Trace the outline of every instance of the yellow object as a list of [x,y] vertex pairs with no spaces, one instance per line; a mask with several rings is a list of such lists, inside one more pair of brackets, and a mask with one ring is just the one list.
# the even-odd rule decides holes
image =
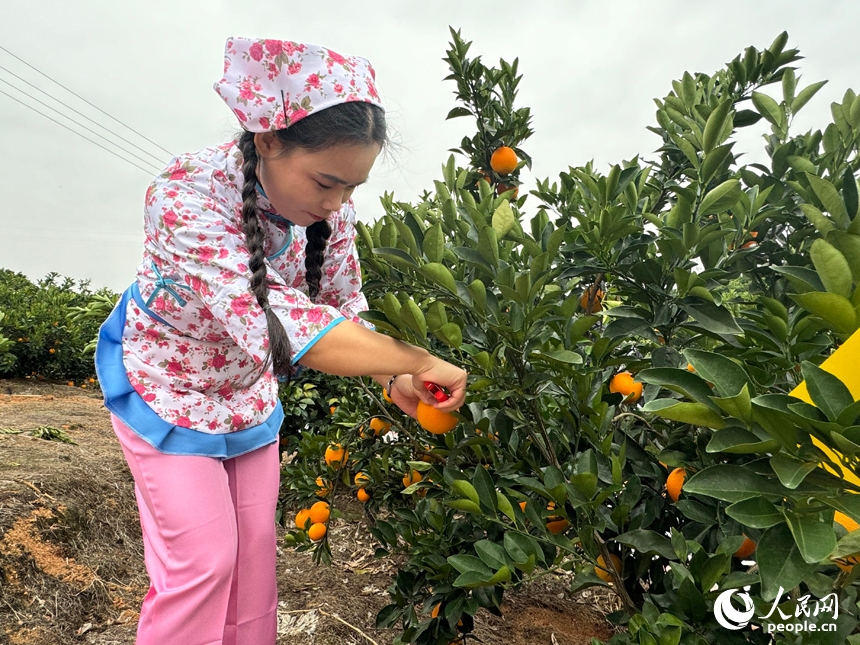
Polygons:
[[[860,374],[857,369],[857,365],[860,360],[860,332],[855,332],[818,367],[835,376],[847,387],[855,401],[860,399]],[[814,405],[809,394],[804,380],[794,389],[788,394]],[[813,443],[833,460],[839,462],[842,455],[827,447],[817,437],[811,436]],[[860,486],[860,478],[839,463],[842,478],[851,483]],[[833,475],[841,475],[826,463],[820,465]]]

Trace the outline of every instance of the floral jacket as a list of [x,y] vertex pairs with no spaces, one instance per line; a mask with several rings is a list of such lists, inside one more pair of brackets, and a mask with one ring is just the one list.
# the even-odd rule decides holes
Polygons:
[[[273,413],[277,403],[278,380],[268,371],[255,383],[251,383],[268,346],[267,318],[250,290],[249,254],[242,231],[242,155],[235,140],[222,145],[178,156],[148,187],[145,203],[145,252],[136,277],[139,298],[129,299],[122,341],[123,361],[131,386],[159,417],[175,425],[212,434],[231,433],[261,424]],[[368,306],[361,289],[360,270],[355,242],[355,210],[351,199],[329,218],[332,233],[328,241],[317,300],[309,300],[305,278],[305,229],[280,218],[264,195],[258,193],[259,219],[265,230],[270,305],[289,336],[292,362],[297,362],[308,348],[339,322],[349,320],[374,330],[374,326],[356,316]]]

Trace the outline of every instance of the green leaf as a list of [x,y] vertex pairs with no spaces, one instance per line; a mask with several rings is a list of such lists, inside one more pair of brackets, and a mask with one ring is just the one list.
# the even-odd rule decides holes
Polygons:
[[810,85],[803,89],[791,103],[791,110],[792,114],[796,114],[828,81],[824,80]]
[[470,112],[467,108],[458,106],[451,109],[446,117],[446,120],[454,118],[468,116],[472,116],[472,112]]
[[495,571],[489,567],[478,557],[470,555],[461,554],[459,555],[452,555],[447,558],[449,564],[460,573],[474,572],[491,577]]
[[655,554],[660,556],[669,560],[678,560],[672,546],[670,539],[654,531],[643,529],[635,529],[619,535],[612,539],[618,542],[631,547],[644,554]]
[[742,191],[740,181],[736,179],[730,179],[716,187],[706,194],[701,203],[698,211],[700,216],[724,211],[736,203]]
[[476,467],[472,480],[472,483],[479,497],[479,503],[483,509],[491,516],[495,516],[497,511],[496,504],[496,492],[493,481],[486,468],[480,467]]
[[421,310],[418,306],[412,299],[408,299],[403,305],[400,312],[401,318],[408,328],[415,333],[419,339],[426,340],[426,335],[427,331],[425,318]]
[[783,591],[787,589],[793,589],[805,578],[817,568],[817,564],[808,563],[803,559],[791,533],[791,529],[785,524],[778,524],[766,530],[759,541],[756,551],[756,558],[761,576],[762,587],[761,594],[763,601],[772,602],[776,597],[781,586]]
[[501,239],[514,228],[515,222],[515,218],[509,201],[505,200],[495,209],[492,218],[492,226],[496,233],[497,239]]
[[857,329],[857,322],[854,308],[849,300],[838,294],[822,292],[810,292],[799,294],[787,294],[797,303],[806,310],[818,316],[842,333],[850,334]]
[[713,400],[717,406],[726,413],[748,423],[752,421],[752,408],[750,398],[748,385],[745,383],[743,388],[736,396],[730,397],[715,397]]
[[442,264],[437,262],[431,262],[424,265],[419,268],[419,273],[426,277],[435,284],[443,287],[452,293],[457,294],[456,282],[453,275],[449,269]]
[[494,228],[490,226],[486,226],[479,232],[478,250],[480,254],[491,267],[497,267],[499,259],[499,249],[497,236]]
[[437,330],[433,333],[449,346],[454,349],[459,349],[463,343],[462,331],[459,325],[453,322],[449,322],[444,324]]
[[783,522],[785,518],[777,507],[769,501],[761,497],[752,497],[731,504],[724,509],[727,515],[745,526],[761,529],[770,527]]
[[755,107],[762,116],[772,124],[779,128],[783,127],[785,120],[785,113],[778,103],[772,98],[763,93],[752,91],[752,101]]
[[761,452],[769,452],[778,449],[780,445],[778,441],[771,439],[764,441],[752,433],[739,426],[730,426],[716,431],[706,447],[707,453],[722,452],[737,454],[751,454]]
[[817,515],[805,517],[791,511],[786,511],[786,516],[791,533],[804,561],[811,564],[816,564],[827,557],[836,547],[836,539],[834,531],[830,524],[821,522]]
[[844,202],[833,184],[811,173],[805,173],[813,190],[825,208],[834,218],[837,224],[843,229],[847,227],[849,223],[848,215]]
[[[843,183],[842,187],[843,199],[849,219],[854,220],[858,213],[858,190],[856,181],[851,166],[847,166],[843,178]],[[860,107],[860,98],[859,96],[852,107],[852,112],[855,106]]]
[[835,422],[843,410],[854,403],[853,397],[847,386],[836,376],[822,369],[809,361],[803,361],[801,369],[812,403],[825,414],[828,419]]
[[473,303],[477,310],[482,313],[486,311],[486,298],[487,294],[485,285],[481,280],[475,279],[469,284],[467,288],[472,298]]
[[451,488],[458,494],[463,497],[466,497],[477,505],[480,501],[478,493],[474,486],[468,481],[464,479],[456,479],[450,482]]
[[423,244],[423,249],[425,256],[429,262],[440,262],[443,257],[445,246],[445,239],[441,222],[437,222],[427,229],[424,235]]
[[717,464],[705,468],[691,476],[684,484],[683,488],[686,493],[699,494],[730,502],[735,502],[761,495],[777,495],[781,494],[781,488],[771,481],[757,474],[748,468],[729,464]]
[[372,250],[374,254],[388,256],[403,265],[412,268],[419,268],[418,264],[407,252],[395,247],[377,247]]
[[484,539],[474,543],[475,550],[482,562],[492,569],[497,570],[508,564],[508,556],[502,546],[490,540]]
[[715,334],[739,334],[743,333],[729,310],[724,306],[718,306],[710,302],[694,301],[684,299],[677,305],[696,321],[701,327]]
[[505,495],[498,491],[496,491],[496,504],[499,510],[510,519],[516,523],[516,517],[515,512],[511,503]]
[[698,375],[687,370],[678,368],[662,367],[658,368],[647,368],[638,372],[637,378],[645,383],[659,386],[679,393],[697,402],[707,405],[716,412],[719,412],[719,408],[711,399],[712,391],[703,378]]
[[[457,500],[447,500],[443,502],[445,505],[460,511],[467,512],[479,515],[484,515],[479,505],[470,500],[464,499],[459,499]],[[407,493],[407,489],[402,492]]]
[[720,415],[704,404],[679,402],[674,399],[655,399],[643,405],[643,411],[655,414],[663,418],[693,425],[702,426],[718,429],[725,425],[725,421]]
[[733,397],[737,395],[746,387],[748,391],[755,391],[754,386],[745,370],[734,361],[718,353],[695,349],[687,349],[682,352],[687,361],[691,364],[701,378],[714,384],[721,397]]
[[706,123],[703,136],[703,150],[706,155],[711,152],[717,143],[719,143],[718,139],[723,130],[728,115],[732,108],[733,104],[732,100],[729,98],[716,107],[711,113]]
[[800,208],[801,210],[815,227],[822,236],[826,236],[831,231],[835,230],[834,226],[828,218],[816,207],[810,204],[800,204]]
[[783,453],[773,454],[769,461],[771,466],[783,485],[790,489],[794,489],[801,484],[807,475],[818,467],[818,464],[814,462],[807,462]]

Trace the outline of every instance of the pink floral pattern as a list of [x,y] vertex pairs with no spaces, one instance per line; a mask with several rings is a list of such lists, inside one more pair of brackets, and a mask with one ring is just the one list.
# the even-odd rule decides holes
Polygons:
[[[269,371],[253,385],[252,374],[264,357],[269,343],[265,314],[250,292],[249,254],[242,231],[242,156],[234,140],[223,145],[175,157],[167,169],[152,182],[145,195],[145,253],[136,277],[144,303],[157,288],[153,261],[164,279],[170,279],[189,288],[173,288],[187,301],[184,306],[165,289],[160,289],[148,307],[171,326],[159,323],[130,298],[123,337],[124,362],[128,378],[135,390],[160,417],[176,425],[214,434],[233,432],[263,423],[276,407],[278,383]],[[270,283],[269,302],[289,336],[293,360],[333,322],[342,317],[374,330],[374,326],[356,316],[368,306],[361,289],[360,269],[355,242],[355,209],[351,200],[329,218],[332,233],[327,246],[317,301],[308,299],[304,268],[306,229],[259,216],[266,234],[265,255],[275,256],[293,235],[288,249],[267,262]],[[275,212],[268,200],[258,195],[261,210]]]
[[233,112],[245,130],[260,132],[287,127],[316,110],[320,110],[345,101],[365,101],[384,107],[377,88],[375,71],[368,60],[355,56],[345,56],[324,47],[288,41],[231,37],[226,41],[223,77],[212,86]]

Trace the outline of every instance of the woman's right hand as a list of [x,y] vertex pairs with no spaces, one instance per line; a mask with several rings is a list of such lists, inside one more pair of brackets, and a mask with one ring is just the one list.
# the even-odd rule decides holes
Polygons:
[[[433,361],[428,368],[411,375],[413,388],[416,394],[421,400],[443,412],[452,412],[459,409],[465,400],[468,372],[443,360],[433,357]],[[449,398],[443,402],[439,402],[424,386],[424,382],[431,382],[449,391]]]

